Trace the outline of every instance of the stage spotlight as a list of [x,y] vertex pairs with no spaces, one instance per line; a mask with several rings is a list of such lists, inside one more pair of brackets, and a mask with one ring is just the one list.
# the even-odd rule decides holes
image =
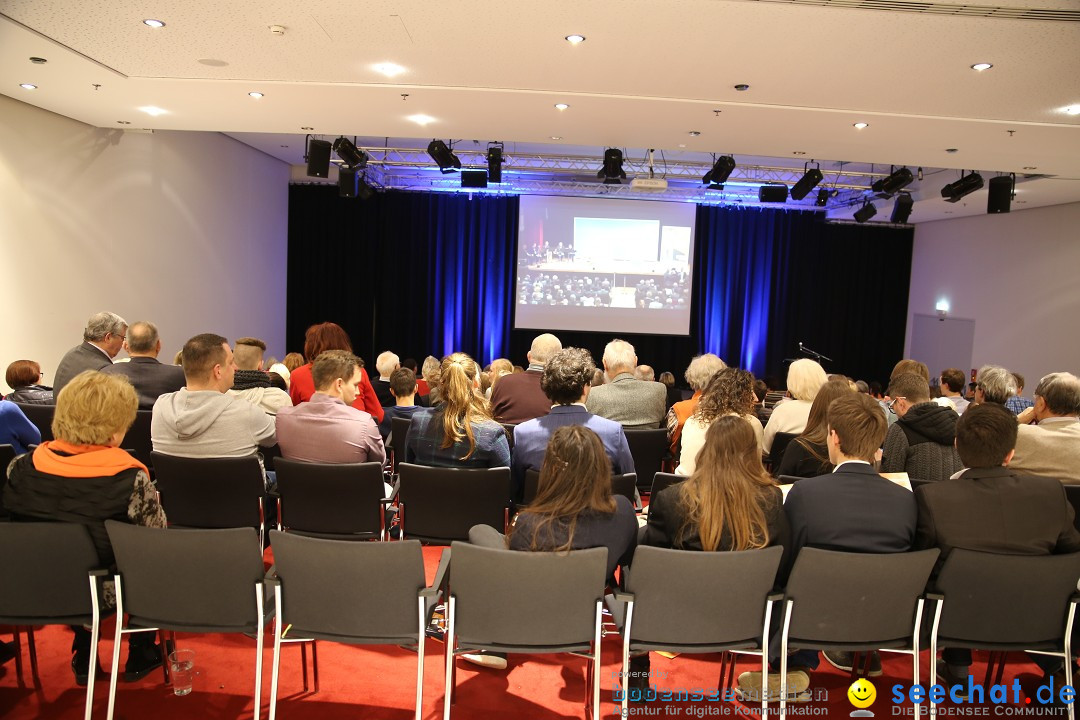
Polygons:
[[816,201],[815,205],[819,207],[825,207],[829,198],[829,190],[826,188],[821,188],[818,192]]
[[913,208],[914,201],[910,193],[900,193],[896,199],[891,213],[890,222],[896,224],[903,224],[907,223]]
[[823,175],[818,167],[804,171],[806,172],[795,185],[791,188],[790,195],[793,200],[801,200],[807,196],[813,189],[823,179]]
[[716,160],[712,169],[703,176],[702,181],[703,184],[723,184],[728,178],[736,166],[736,164],[732,156],[722,156]]
[[871,202],[866,202],[862,207],[854,213],[854,219],[859,223],[864,223],[874,216],[876,213],[876,208]]
[[981,175],[974,171],[967,175],[962,175],[960,179],[943,187],[941,191],[942,197],[948,202],[954,203],[971,193],[983,188],[983,179]]
[[714,183],[709,185],[704,189],[707,191],[717,191],[722,192],[725,188],[724,184],[718,184]]
[[367,154],[357,148],[355,144],[343,136],[334,141],[333,150],[344,163],[347,168],[355,170],[363,167],[366,165],[368,158]]
[[616,148],[610,148],[604,151],[603,166],[596,176],[603,179],[604,184],[621,184],[621,179],[626,179],[626,173],[622,170],[623,159],[623,155],[622,151]]
[[892,172],[889,176],[877,180],[871,185],[871,189],[876,193],[882,193],[891,196],[911,183],[915,179],[912,173],[906,166]]
[[427,152],[438,165],[441,172],[445,174],[461,168],[461,161],[443,141],[434,139],[428,145]]
[[495,183],[502,183],[501,177],[503,158],[503,147],[500,145],[495,145],[488,148],[487,155],[487,165],[488,163],[487,178],[488,182]]
[[788,188],[786,184],[768,184],[759,187],[759,202],[766,203],[783,203],[787,201],[788,195]]

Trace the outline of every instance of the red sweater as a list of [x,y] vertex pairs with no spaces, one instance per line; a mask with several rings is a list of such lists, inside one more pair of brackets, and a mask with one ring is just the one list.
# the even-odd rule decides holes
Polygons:
[[[312,365],[309,363],[294,370],[290,376],[290,396],[294,405],[307,401],[314,394],[315,389],[311,371]],[[361,377],[360,392],[352,407],[365,411],[374,417],[377,423],[382,422],[384,413],[365,370],[361,367]]]

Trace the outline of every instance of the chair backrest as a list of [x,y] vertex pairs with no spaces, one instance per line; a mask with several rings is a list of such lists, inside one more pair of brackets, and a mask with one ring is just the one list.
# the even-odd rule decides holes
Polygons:
[[163,507],[171,525],[182,527],[211,528],[260,527],[260,500],[265,494],[263,472],[256,456],[233,458],[186,458],[153,452],[152,457],[157,477],[157,486]]
[[153,414],[151,410],[138,410],[134,421],[121,443],[120,447],[132,451],[135,457],[152,471],[152,459],[151,422]]
[[551,651],[561,647],[587,648],[594,638],[596,605],[603,597],[605,587],[607,548],[599,548],[557,553],[516,551],[475,546],[464,542],[453,542],[450,563],[451,593],[455,600],[455,632],[462,646],[491,644]]
[[55,411],[55,405],[30,404],[16,403],[30,421],[39,429],[42,442],[53,440],[52,423]]
[[867,644],[867,647],[886,647],[911,640],[918,597],[922,595],[939,553],[937,549],[906,553],[874,554],[839,552],[806,547],[800,550],[785,590],[786,599],[794,601],[789,637],[797,647],[815,647],[811,642]]
[[382,642],[404,644],[417,642],[417,593],[425,587],[425,571],[420,541],[410,541],[387,543],[356,543],[305,537],[271,530],[270,534],[276,570],[282,589],[282,622],[290,624],[297,635],[346,642]]
[[484,524],[503,530],[507,524],[510,493],[510,468],[455,469],[430,467],[401,463],[400,468],[399,508],[403,536],[436,542],[447,542],[467,539],[469,530],[473,525]]
[[941,637],[964,641],[1007,644],[1022,643],[1031,648],[1041,643],[1059,643],[1064,636],[1067,606],[1080,578],[1080,553],[1049,556],[998,555],[954,548],[946,559],[935,583],[936,589],[945,596],[938,633]]
[[669,449],[666,429],[625,429],[624,431],[632,457],[634,461],[638,484],[642,491],[648,490],[655,474],[663,470],[663,461]]
[[785,451],[788,446],[798,435],[794,433],[777,432],[774,437],[769,454],[769,461],[774,477],[783,459]]
[[257,611],[256,586],[264,580],[262,552],[257,533],[249,528],[217,529],[155,529],[107,520],[106,527],[116,558],[117,569],[122,578],[123,607],[129,616],[129,624],[138,627],[157,627],[177,631],[202,632],[253,632],[262,625]]
[[16,454],[13,446],[9,444],[0,444],[0,518],[5,518],[9,516],[3,505],[3,493],[7,478],[7,470],[9,465],[14,458]]
[[517,425],[516,423],[501,423],[502,426],[505,432],[510,450],[512,451],[514,446],[514,431]]
[[1080,531],[1080,485],[1064,485],[1066,496],[1074,511],[1074,526]]
[[281,512],[279,520],[283,527],[293,532],[341,539],[379,537],[383,526],[380,501],[385,493],[381,464],[377,462],[340,464],[311,463],[281,458],[277,461],[277,486],[281,501]]
[[922,479],[909,478],[909,483],[912,491],[916,490],[918,487],[926,485],[933,483],[938,481]]
[[736,552],[701,552],[641,546],[635,552],[626,587],[635,597],[631,628],[631,642],[650,642],[686,648],[755,642],[761,640],[767,596],[772,592],[783,551],[780,546]]
[[411,422],[411,417],[395,417],[391,417],[391,434],[390,438],[394,461],[394,471],[397,472],[397,465],[401,463],[405,462],[406,452],[406,446],[405,442]]
[[653,478],[649,494],[653,496],[670,486],[686,480],[688,476],[684,476],[671,473],[666,473],[656,472]]
[[93,613],[88,573],[100,567],[97,551],[86,527],[80,524],[45,522],[0,522],[0,623],[35,625],[40,624],[83,624],[91,621]]
[[[635,473],[612,475],[612,492],[616,495],[622,495],[628,498],[632,504],[636,502],[635,491],[637,478]],[[527,505],[532,502],[537,493],[540,473],[535,469],[527,469],[525,475],[523,503]]]

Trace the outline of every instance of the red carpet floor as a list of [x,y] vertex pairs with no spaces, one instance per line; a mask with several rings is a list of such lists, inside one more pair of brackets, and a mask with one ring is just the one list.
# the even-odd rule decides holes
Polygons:
[[[404,720],[412,717],[416,655],[400,648],[353,646],[319,642],[320,693],[303,693],[299,645],[284,647],[278,709],[282,719],[359,718]],[[192,694],[176,698],[158,671],[135,684],[118,684],[116,718],[132,719],[251,718],[254,686],[254,641],[239,635],[178,635],[178,644],[196,652],[196,674]],[[492,671],[459,662],[457,699],[451,716],[465,720],[496,718],[585,718],[584,660],[568,656],[511,656],[507,672]],[[52,626],[36,632],[41,684],[34,688],[25,649],[23,678],[18,677],[13,660],[0,668],[0,716],[6,720],[78,718],[84,710],[85,690],[75,686],[70,668],[70,629]],[[653,684],[660,690],[715,688],[719,671],[719,655],[664,657],[652,654]],[[847,699],[848,676],[823,662],[810,687],[827,700],[790,706],[798,716],[848,717],[853,708]],[[705,701],[631,704],[630,714],[640,717],[695,718],[760,714],[760,706]],[[877,717],[898,717],[901,707],[892,703],[892,685],[910,683],[910,661],[904,656],[883,655],[885,676],[873,679],[878,697],[871,709]],[[427,640],[423,718],[433,720],[443,713],[443,643]],[[616,685],[620,647],[618,636],[609,636],[603,644],[601,715],[615,717],[620,709],[611,694]],[[1013,654],[1002,681],[1010,685],[1015,677],[1034,674],[1037,669],[1020,654]],[[267,715],[273,637],[268,634],[264,660],[263,717]],[[105,625],[99,652],[107,671],[111,656],[112,620]],[[98,682],[93,716],[105,718],[108,682]],[[985,707],[989,717],[1041,710],[1028,707]],[[424,548],[430,579],[441,548]],[[986,655],[976,652],[975,677],[981,680]],[[946,703],[944,710],[954,716],[964,709]],[[754,669],[749,657],[738,671]],[[922,668],[925,674],[929,657],[924,652]]]

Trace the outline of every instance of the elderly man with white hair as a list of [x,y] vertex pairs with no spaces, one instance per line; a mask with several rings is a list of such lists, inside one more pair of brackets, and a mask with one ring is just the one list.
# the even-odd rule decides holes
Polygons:
[[551,408],[551,402],[541,388],[540,383],[544,368],[549,360],[562,349],[562,344],[558,337],[548,332],[535,337],[527,356],[529,364],[527,371],[503,376],[493,387],[490,401],[492,413],[496,421],[507,424],[519,424],[538,417],[546,416]]
[[58,397],[64,386],[84,370],[99,370],[110,365],[125,343],[128,327],[126,321],[116,314],[109,312],[99,312],[89,318],[83,334],[83,342],[66,353],[57,367],[53,383],[54,397]]
[[608,343],[604,350],[603,363],[607,383],[592,390],[587,398],[586,407],[592,413],[620,423],[625,428],[659,428],[665,418],[667,389],[662,383],[640,380],[634,376],[638,361],[633,345],[625,341],[616,339]]
[[1080,484],[1080,379],[1068,372],[1055,372],[1043,377],[1034,391],[1034,405],[1021,413],[1017,418],[1019,424],[1014,457],[1009,467],[1020,473],[1057,479],[1066,484]]
[[378,355],[375,365],[379,375],[378,379],[373,381],[372,385],[381,407],[390,407],[396,404],[395,398],[390,390],[390,377],[393,372],[401,367],[399,356],[391,351],[384,351]]

